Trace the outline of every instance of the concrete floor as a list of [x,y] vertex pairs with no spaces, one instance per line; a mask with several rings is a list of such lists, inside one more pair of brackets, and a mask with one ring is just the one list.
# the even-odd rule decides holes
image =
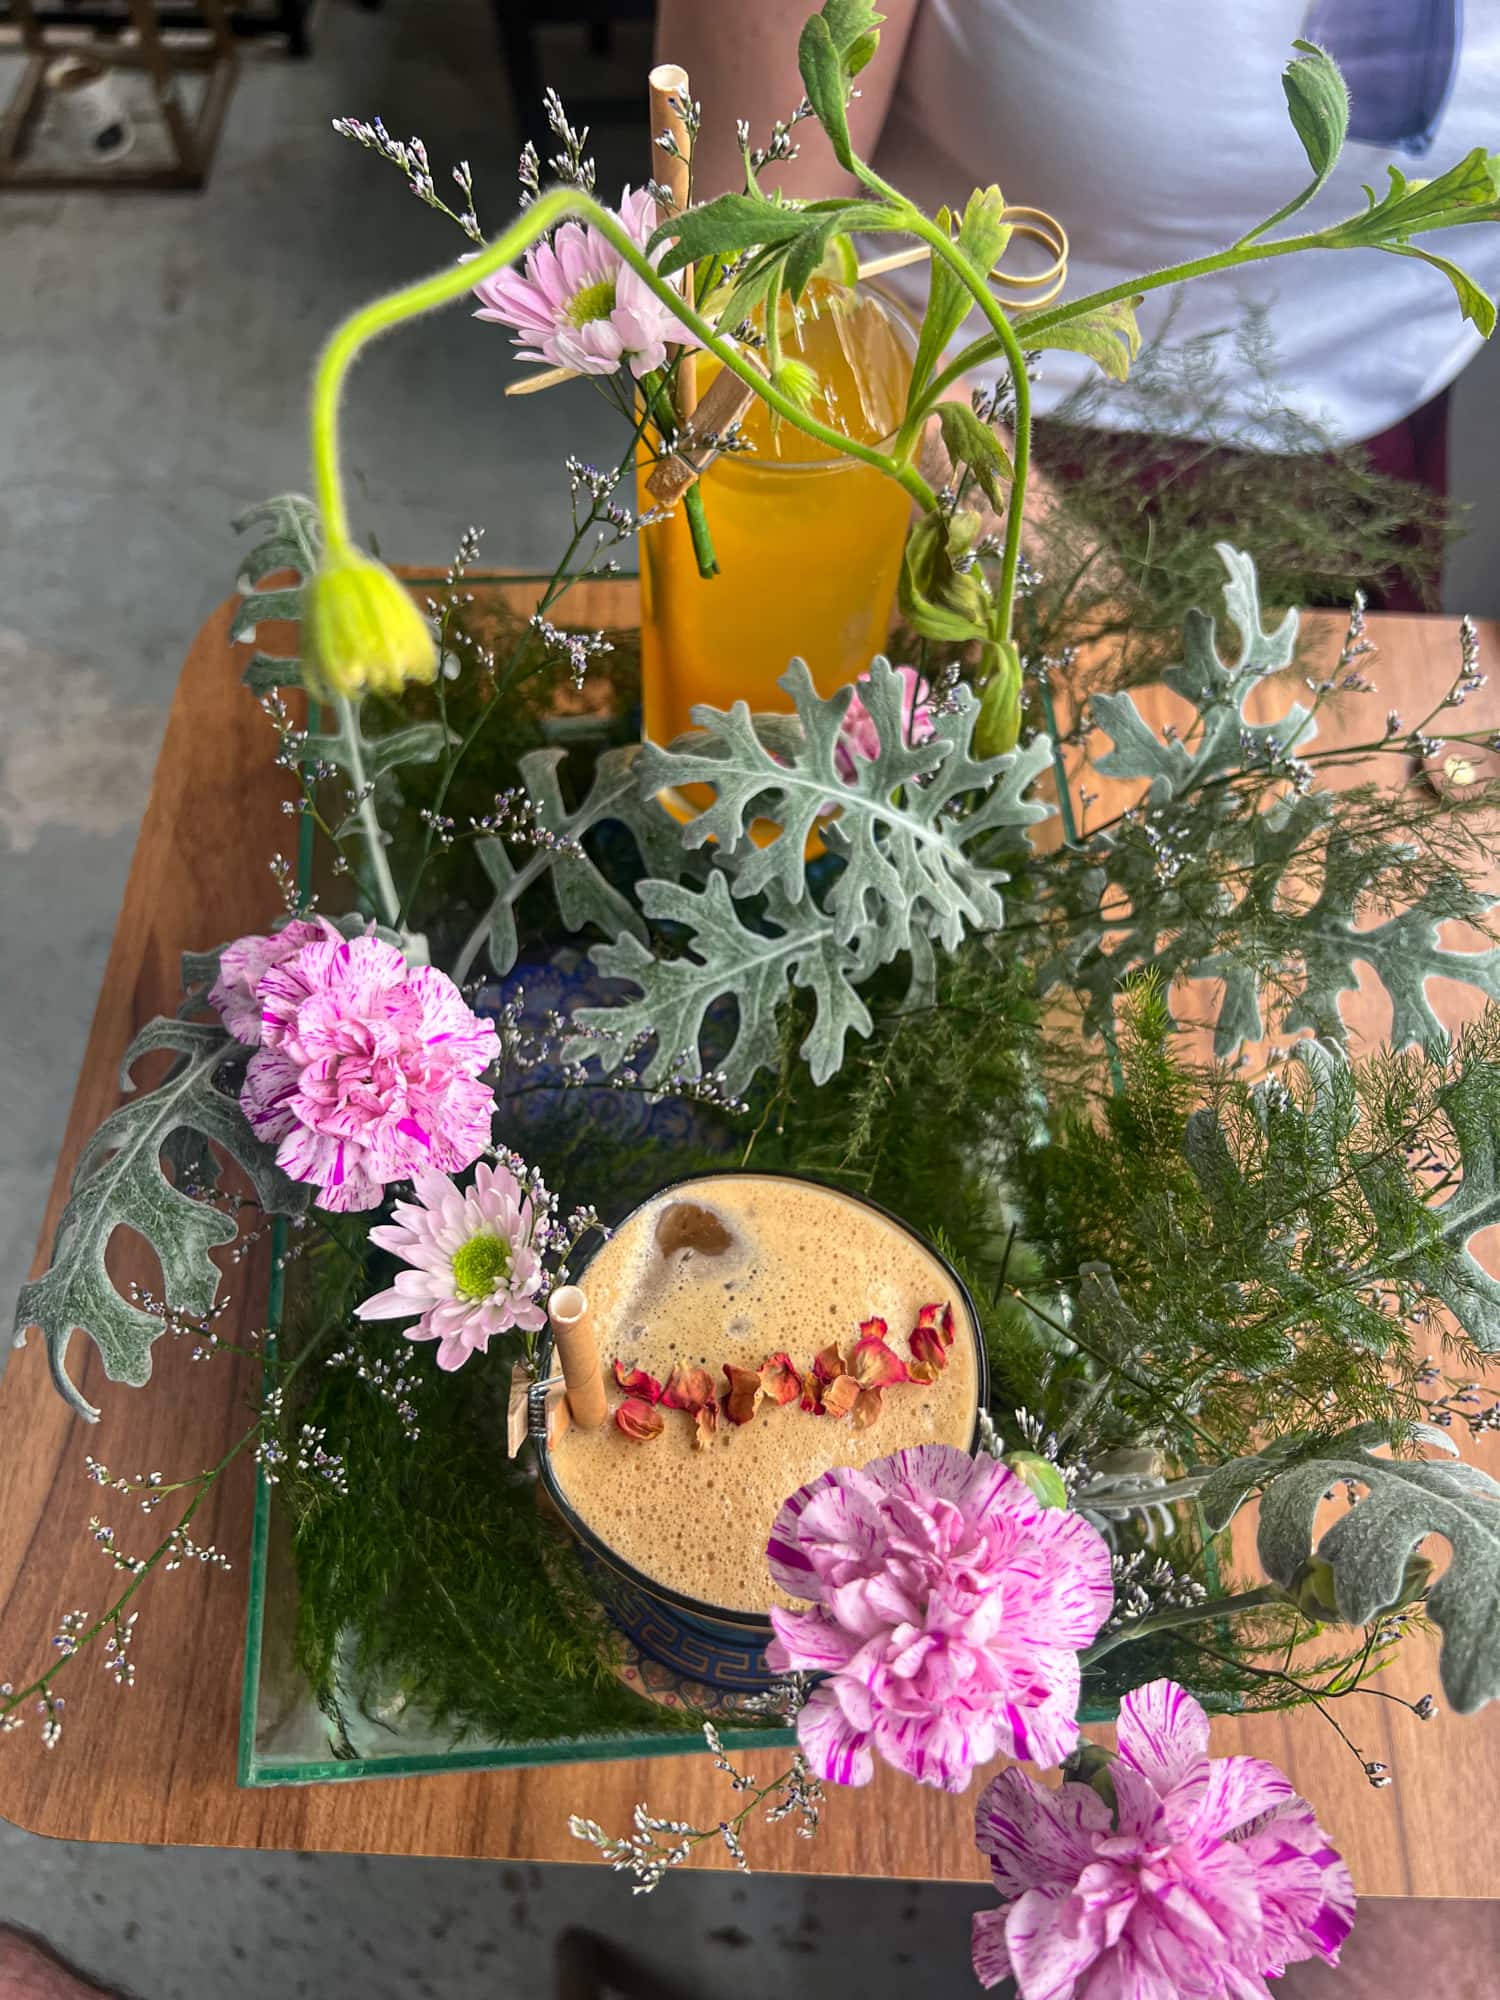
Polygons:
[[[238,558],[230,517],[256,498],[305,483],[301,396],[316,343],[345,306],[452,253],[457,232],[410,200],[397,173],[329,133],[333,115],[381,113],[394,131],[425,135],[439,176],[461,155],[473,161],[481,220],[511,207],[515,136],[483,0],[391,0],[374,16],[324,0],[312,63],[248,62],[234,97],[210,188],[203,196],[0,197],[0,806],[6,972],[0,994],[0,1078],[9,1140],[0,1159],[0,1299],[13,1297],[31,1250],[171,691],[191,633],[233,584]],[[827,1985],[878,1995],[967,1993],[967,1889],[690,1877],[643,1905],[603,1875],[470,1864],[88,1848],[41,1841],[0,1823],[0,1917],[38,1929],[96,1974],[149,1996],[293,1993],[436,1996],[549,1993],[554,1939],[569,1924],[605,1931],[701,1995],[800,1995]],[[487,559],[522,568],[550,559],[566,516],[562,454],[603,455],[617,420],[582,388],[502,404],[506,339],[452,312],[374,353],[349,399],[349,460],[359,528],[391,553],[441,558],[470,521],[488,525]],[[1372,1906],[1336,1990],[1350,1995],[1398,1985],[1479,2000],[1500,1951],[1497,1906]],[[1484,487],[1500,432],[1500,353],[1478,365],[1461,391],[1454,447],[1459,488],[1483,504],[1478,531],[1454,559],[1452,608],[1500,612],[1493,510]],[[629,122],[595,133],[605,191],[641,176],[645,129]],[[562,37],[548,51],[564,95],[589,89],[581,48]],[[1286,1981],[1289,1996],[1334,1991],[1332,1978],[1315,1973]],[[621,51],[627,77],[646,65],[640,41]]]

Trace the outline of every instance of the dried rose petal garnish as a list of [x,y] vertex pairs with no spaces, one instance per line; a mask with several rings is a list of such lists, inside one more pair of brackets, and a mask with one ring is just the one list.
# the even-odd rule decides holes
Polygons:
[[663,1406],[690,1414],[695,1418],[697,1448],[704,1448],[717,1428],[718,1406],[711,1377],[706,1369],[699,1367],[684,1368],[680,1364],[674,1367],[663,1390],[661,1400]]
[[883,1317],[873,1316],[862,1321],[859,1327],[859,1335],[861,1339],[871,1337],[883,1340],[887,1338],[889,1330],[887,1321]]
[[798,1399],[802,1391],[803,1379],[786,1352],[780,1351],[767,1358],[760,1370],[760,1380],[765,1393],[780,1406]]
[[[801,1406],[804,1411],[815,1414],[826,1414],[826,1392],[831,1384],[845,1375],[844,1359],[836,1342],[828,1345],[815,1356],[811,1371],[803,1377]],[[845,1413],[842,1409],[834,1414]]]
[[861,1399],[861,1391],[858,1382],[846,1374],[841,1374],[828,1383],[822,1394],[821,1413],[838,1419],[848,1415]]
[[723,1409],[730,1422],[738,1426],[750,1422],[764,1394],[763,1371],[751,1370],[731,1364],[724,1364],[726,1390],[723,1400]]
[[661,1382],[640,1368],[627,1371],[623,1362],[617,1358],[613,1361],[613,1371],[618,1385],[629,1396],[639,1397],[653,1405],[661,1400],[663,1392]]
[[862,1431],[876,1420],[882,1409],[882,1390],[910,1379],[906,1365],[881,1336],[863,1333],[854,1345],[849,1359],[848,1374],[858,1386],[859,1395],[852,1408],[853,1427]]
[[624,1436],[635,1442],[648,1442],[660,1437],[665,1427],[664,1419],[659,1409],[642,1397],[632,1396],[617,1406],[614,1412],[614,1423]]
[[951,1304],[925,1304],[920,1310],[917,1323],[909,1337],[909,1345],[913,1359],[909,1372],[912,1379],[926,1383],[933,1381],[946,1365],[948,1348],[952,1346],[954,1338],[954,1320]]

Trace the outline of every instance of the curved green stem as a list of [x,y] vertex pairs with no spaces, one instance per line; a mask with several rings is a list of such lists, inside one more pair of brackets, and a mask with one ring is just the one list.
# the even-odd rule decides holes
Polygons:
[[563,220],[576,217],[595,228],[675,317],[696,335],[704,348],[798,430],[824,443],[840,456],[857,458],[897,480],[927,512],[936,508],[936,495],[914,468],[809,417],[750,364],[655,270],[615,215],[590,197],[569,188],[547,192],[474,257],[371,302],[344,321],[325,345],[315,370],[310,413],[310,437],[315,491],[322,516],[326,546],[337,551],[351,540],[338,462],[338,409],[349,368],[366,345],[381,334],[470,293],[476,283],[516,261],[532,245]]
[[1142,1619],[1108,1634],[1080,1653],[1080,1666],[1092,1664],[1119,1646],[1150,1634],[1243,1612],[1287,1604],[1287,1597],[1275,1585],[1267,1584],[1231,1596],[1205,1599],[1199,1604],[1172,1609]]
[[401,927],[401,901],[392,875],[371,787],[365,771],[358,719],[347,695],[335,694],[334,699],[348,759],[348,769],[357,804],[356,810],[367,848],[383,921],[393,930]]
[[1271,244],[1239,245],[1170,267],[1028,315],[1025,323],[1028,332],[1049,330],[1121,300],[1132,299],[1141,294],[1249,263],[1320,247],[1337,249],[1352,247],[1327,240],[1346,224],[1341,223],[1326,231],[1285,238]]

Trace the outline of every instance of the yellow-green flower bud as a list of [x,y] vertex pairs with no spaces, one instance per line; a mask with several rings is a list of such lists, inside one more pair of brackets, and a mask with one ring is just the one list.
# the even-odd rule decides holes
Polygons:
[[1017,1451],[1007,1455],[1003,1462],[1023,1480],[1045,1508],[1067,1508],[1068,1502],[1066,1486],[1056,1466],[1038,1454],[1024,1451]]
[[818,375],[808,364],[796,358],[784,356],[771,374],[772,386],[804,413],[810,408],[820,386]]
[[1348,1622],[1340,1612],[1337,1603],[1334,1572],[1327,1560],[1314,1556],[1303,1563],[1292,1581],[1288,1595],[1307,1619],[1319,1623],[1337,1623]]
[[407,682],[432,683],[439,665],[433,636],[424,616],[400,581],[381,563],[349,547],[326,554],[304,591],[302,628],[305,677],[313,694],[357,696],[369,691],[396,696]]

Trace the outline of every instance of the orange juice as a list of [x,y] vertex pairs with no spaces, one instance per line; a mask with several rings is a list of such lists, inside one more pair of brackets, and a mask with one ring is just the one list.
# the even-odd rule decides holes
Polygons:
[[[719,454],[702,477],[703,498],[721,573],[712,580],[699,577],[683,510],[641,532],[643,734],[662,745],[689,728],[695,702],[723,708],[742,698],[755,710],[787,710],[791,705],[776,684],[793,655],[805,658],[821,695],[856,678],[885,646],[910,508],[905,490],[877,469],[841,455],[784,422],[773,429],[769,408],[756,398],[741,425],[752,452]],[[783,350],[805,361],[820,381],[810,414],[858,442],[879,444],[897,429],[904,409],[912,352],[907,326],[874,293],[842,290],[816,281],[802,303],[799,326],[783,308]],[[699,358],[700,395],[718,365]],[[641,510],[652,503],[642,487]]]

